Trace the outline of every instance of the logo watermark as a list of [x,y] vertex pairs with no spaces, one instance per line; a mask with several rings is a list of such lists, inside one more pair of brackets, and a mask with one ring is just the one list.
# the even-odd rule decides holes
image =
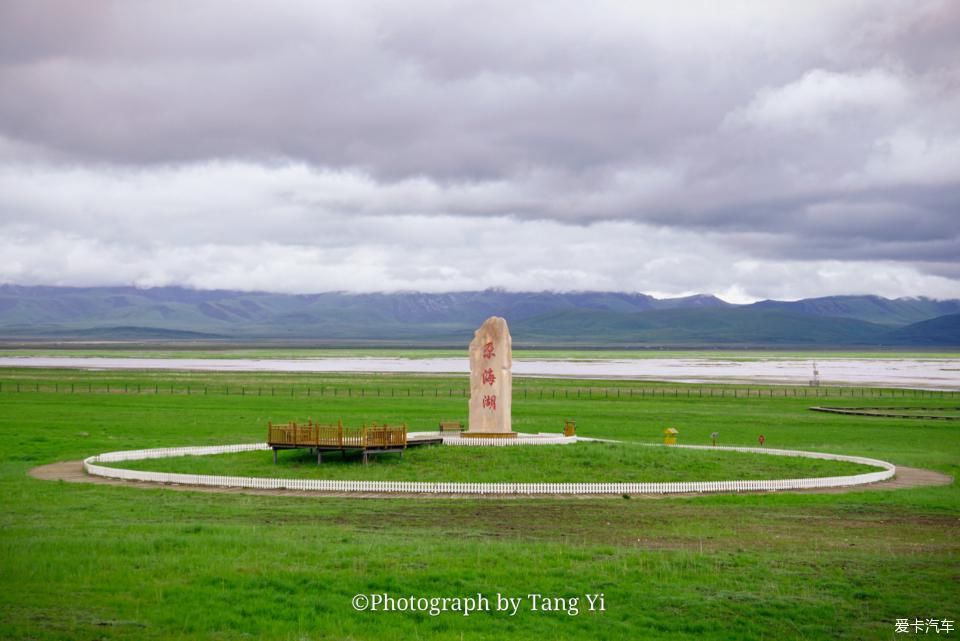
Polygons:
[[556,596],[532,593],[520,596],[512,596],[499,593],[490,596],[479,592],[471,595],[451,597],[396,596],[388,593],[361,593],[354,595],[351,602],[354,610],[366,612],[409,612],[424,613],[434,617],[449,613],[467,617],[480,612],[499,613],[512,617],[521,612],[551,613],[574,617],[584,612],[602,613],[606,611],[605,593],[593,593],[571,596]]
[[915,618],[912,621],[906,617],[902,619],[898,618],[895,622],[895,626],[894,633],[899,634],[945,634],[950,635],[955,629],[954,621],[951,619],[937,619],[927,618],[923,619]]

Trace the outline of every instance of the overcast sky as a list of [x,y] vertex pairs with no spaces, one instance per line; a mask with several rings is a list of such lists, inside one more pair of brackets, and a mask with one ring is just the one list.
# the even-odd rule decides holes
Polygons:
[[170,285],[293,292],[506,289],[515,290],[617,290],[676,296],[706,291],[736,302],[852,293],[960,298],[960,3],[948,0],[692,2],[304,2],[8,0],[0,4],[0,283],[76,285]]

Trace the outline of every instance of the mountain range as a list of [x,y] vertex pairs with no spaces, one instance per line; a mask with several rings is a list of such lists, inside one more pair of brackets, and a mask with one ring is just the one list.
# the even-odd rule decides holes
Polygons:
[[922,297],[891,299],[874,296],[836,296],[790,301],[768,300],[737,306],[710,295],[660,299],[645,294],[609,292],[509,292],[497,289],[434,294],[413,292],[356,294],[337,292],[303,295],[180,288],[93,287],[89,288],[1,285],[0,290],[0,337],[9,340],[38,339],[69,339],[292,340],[326,344],[360,344],[375,343],[459,345],[469,340],[475,327],[493,314],[507,318],[517,345],[638,346],[736,346],[803,347],[960,346],[960,300],[936,300]]

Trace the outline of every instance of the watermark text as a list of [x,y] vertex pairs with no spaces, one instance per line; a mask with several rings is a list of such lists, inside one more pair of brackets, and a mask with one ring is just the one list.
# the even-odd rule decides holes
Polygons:
[[446,613],[467,617],[480,612],[497,613],[512,617],[521,612],[547,613],[578,617],[583,612],[601,613],[606,611],[605,595],[601,593],[591,593],[569,596],[546,595],[539,593],[531,593],[517,596],[498,593],[488,595],[481,593],[453,597],[401,595],[386,593],[362,593],[352,596],[352,606],[356,611],[375,612],[417,612],[436,617]]

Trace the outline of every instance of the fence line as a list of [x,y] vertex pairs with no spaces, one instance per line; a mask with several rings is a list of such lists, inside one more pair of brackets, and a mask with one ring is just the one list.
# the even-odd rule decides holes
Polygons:
[[[513,398],[525,400],[619,400],[665,398],[687,399],[704,398],[756,399],[771,398],[811,398],[930,399],[948,400],[960,398],[960,391],[858,387],[814,387],[785,385],[764,387],[736,386],[701,386],[689,384],[680,386],[611,387],[538,387],[514,386]],[[307,398],[364,398],[373,399],[396,398],[469,398],[469,389],[465,387],[397,387],[358,388],[324,385],[316,387],[284,386],[211,386],[129,383],[50,383],[15,381],[0,381],[0,393],[121,394],[144,395],[201,395]]]
[[670,446],[711,451],[723,450],[779,456],[789,456],[851,462],[881,468],[878,472],[835,477],[767,480],[619,483],[495,483],[360,481],[239,477],[140,471],[102,466],[97,463],[128,461],[190,455],[199,456],[271,449],[264,443],[218,446],[167,448],[111,452],[89,457],[83,463],[85,470],[92,475],[116,479],[175,484],[234,488],[356,493],[444,494],[461,495],[542,495],[677,494],[721,492],[772,491],[856,486],[891,479],[897,470],[893,464],[876,459],[819,452],[745,447]]

